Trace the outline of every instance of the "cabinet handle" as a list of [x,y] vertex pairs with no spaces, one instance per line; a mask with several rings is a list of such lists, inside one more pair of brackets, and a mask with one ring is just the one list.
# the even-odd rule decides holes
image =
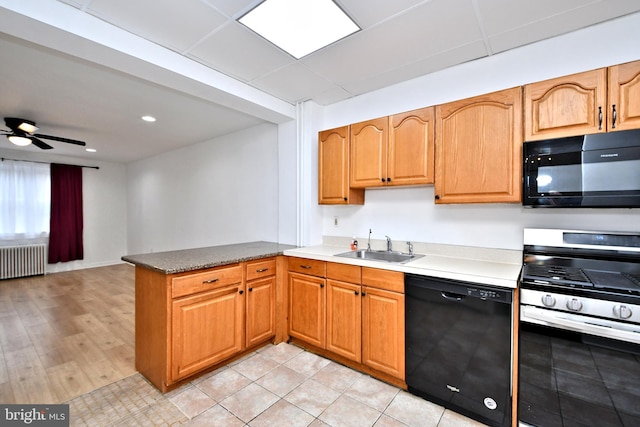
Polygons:
[[348,200],[348,198],[346,197],[344,197],[344,201],[347,202]]
[[440,198],[440,196],[436,194],[435,197],[436,200],[439,200]]
[[243,295],[242,294],[245,292],[243,290],[239,290],[239,294]]
[[366,296],[366,294],[363,290],[362,293],[362,297]]
[[320,284],[320,288],[324,288],[324,284]]
[[612,129],[615,129],[616,125],[617,117],[617,112],[615,104],[613,104],[612,107]]
[[247,291],[252,292],[253,288],[251,287],[247,289],[249,290]]
[[360,294],[359,293],[356,289],[356,291],[354,291],[354,293],[356,296]]
[[599,130],[602,130],[603,115],[602,111],[602,107],[600,105],[599,110]]
[[300,265],[301,268],[306,269],[310,269],[313,267],[306,265]]
[[205,284],[208,284],[217,282],[220,279],[216,278],[214,279],[206,280],[201,283]]
[[258,273],[260,273],[265,272],[269,270],[269,268],[265,268],[263,269],[259,269],[255,271]]
[[386,180],[387,182],[391,182],[391,178],[387,177]]

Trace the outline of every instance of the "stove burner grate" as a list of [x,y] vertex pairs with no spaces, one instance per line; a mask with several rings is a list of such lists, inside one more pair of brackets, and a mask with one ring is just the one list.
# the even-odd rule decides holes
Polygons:
[[577,282],[587,284],[591,282],[581,269],[573,267],[553,266],[545,265],[529,264],[525,266],[524,273],[525,277],[536,278],[566,282]]

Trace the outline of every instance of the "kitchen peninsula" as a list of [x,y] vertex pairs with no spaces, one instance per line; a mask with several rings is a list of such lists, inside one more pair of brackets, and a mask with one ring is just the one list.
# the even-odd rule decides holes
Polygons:
[[280,342],[286,334],[286,319],[275,313],[286,313],[286,304],[281,297],[286,293],[279,290],[286,285],[286,260],[283,251],[296,247],[270,242],[251,242],[202,248],[123,256],[121,260],[135,264],[135,368],[161,391],[166,392],[199,373],[210,370],[269,341]]

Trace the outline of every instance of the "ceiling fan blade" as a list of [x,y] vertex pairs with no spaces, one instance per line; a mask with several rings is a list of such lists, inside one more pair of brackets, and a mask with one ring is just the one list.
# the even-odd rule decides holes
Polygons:
[[36,146],[41,149],[46,150],[54,148],[37,138],[32,136],[29,136],[31,137],[27,137],[31,140],[32,144]]
[[86,143],[83,141],[76,140],[60,137],[48,135],[40,134],[34,134],[33,136],[41,138],[46,139],[68,143],[82,146],[86,146]]

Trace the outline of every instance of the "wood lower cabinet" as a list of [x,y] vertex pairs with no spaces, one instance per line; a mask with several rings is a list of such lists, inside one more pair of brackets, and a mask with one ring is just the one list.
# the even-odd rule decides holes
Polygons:
[[[329,262],[325,263],[326,277],[321,277],[302,274],[289,270],[290,294],[290,337],[311,345],[329,358],[333,357],[356,368],[399,385],[403,384],[405,377],[404,342],[404,274],[399,272]],[[296,259],[295,264],[300,265],[300,261]]]
[[522,94],[521,87],[502,91],[436,106],[436,162],[435,203],[494,203],[509,202],[513,203],[521,201],[522,151]]
[[318,185],[318,204],[364,204],[364,190],[351,188],[350,183],[350,126],[345,126],[339,128],[327,130],[319,132],[318,141],[318,160],[319,164]]
[[246,347],[251,347],[272,338],[276,333],[275,327],[276,279],[276,262],[275,257],[271,259],[249,262],[246,265]]
[[243,348],[245,302],[244,287],[239,276],[240,281],[234,285],[177,299],[172,302],[172,338],[171,345],[172,349],[171,378],[174,382],[187,377],[207,367],[222,361],[240,352]]
[[274,338],[278,333],[276,325],[276,286],[283,286],[283,277],[275,270],[281,256],[240,263],[209,269],[169,275],[136,266],[135,336],[136,340],[136,369],[161,391],[165,392],[196,375],[242,354]]

